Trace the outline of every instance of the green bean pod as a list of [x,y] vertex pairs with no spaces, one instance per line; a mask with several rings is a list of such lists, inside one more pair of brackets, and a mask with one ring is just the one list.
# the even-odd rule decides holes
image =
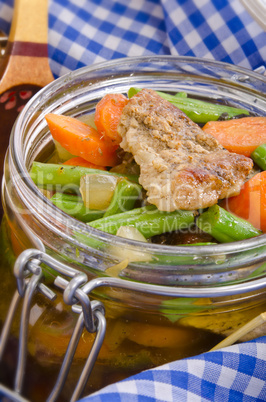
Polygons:
[[91,210],[85,207],[81,197],[71,194],[55,193],[49,200],[56,206],[69,215],[81,221],[86,223],[93,220],[100,219],[104,215],[104,211],[98,210]]
[[210,234],[218,241],[222,243],[231,242],[242,240],[257,236],[261,234],[262,232],[254,227],[254,226],[247,221],[236,216],[230,213],[216,204],[208,209],[206,212],[204,212],[197,218],[196,223],[199,228],[204,231]]
[[31,178],[37,186],[42,187],[48,186],[52,188],[58,186],[72,186],[73,190],[77,193],[77,187],[79,187],[81,177],[90,174],[103,174],[116,176],[121,177],[125,177],[129,180],[134,182],[138,182],[138,175],[128,175],[112,172],[102,170],[83,167],[77,166],[63,165],[43,163],[39,162],[33,162],[30,172],[30,176]]
[[141,186],[135,183],[133,183],[123,178],[118,180],[111,202],[104,215],[106,217],[117,214],[133,209],[137,199],[139,198],[142,190]]
[[183,211],[179,210],[171,212],[160,211],[153,205],[137,208],[130,211],[102,218],[98,220],[89,223],[90,226],[111,234],[115,234],[120,226],[134,226],[147,238],[170,231],[186,228],[194,222],[194,211]]
[[256,164],[263,170],[266,170],[266,144],[263,144],[259,146],[251,153],[251,157]]

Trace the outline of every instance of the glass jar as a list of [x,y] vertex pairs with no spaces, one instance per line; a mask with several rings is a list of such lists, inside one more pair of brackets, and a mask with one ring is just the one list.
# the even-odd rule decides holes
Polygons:
[[[236,107],[244,108],[255,114],[266,116],[265,77],[228,64],[186,57],[155,56],[117,60],[83,68],[58,79],[39,92],[24,108],[13,128],[8,155],[6,159],[3,189],[4,218],[2,223],[1,306],[1,320],[4,321],[13,293],[18,288],[16,299],[24,302],[22,310],[17,310],[3,355],[4,375],[2,382],[33,401],[55,400],[60,392],[59,400],[66,401],[74,391],[73,401],[79,396],[74,390],[77,382],[81,381],[83,367],[98,335],[105,338],[101,347],[101,340],[93,353],[98,356],[88,380],[83,380],[84,393],[88,394],[106,385],[145,369],[210,350],[216,344],[265,310],[266,235],[234,243],[200,246],[169,246],[128,240],[101,232],[67,215],[53,205],[31,179],[28,172],[34,160],[45,161],[53,151],[54,144],[44,118],[47,113],[57,113],[82,118],[93,113],[96,103],[107,93],[126,93],[131,86],[173,92],[184,91],[194,96],[227,103]],[[73,332],[78,329],[79,343],[65,384],[56,390],[49,400]],[[85,312],[95,312],[90,323]],[[39,279],[27,290],[32,277]],[[22,338],[18,353],[18,332]],[[22,353],[23,345],[27,347],[27,356]],[[20,373],[16,372],[17,359],[20,365]],[[85,320],[84,328],[80,325],[79,320]],[[25,379],[20,376],[25,366]]]

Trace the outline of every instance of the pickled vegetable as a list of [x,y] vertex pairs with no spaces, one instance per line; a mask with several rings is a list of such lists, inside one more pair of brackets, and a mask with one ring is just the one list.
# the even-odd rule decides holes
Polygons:
[[203,128],[204,131],[214,136],[225,148],[231,152],[233,152],[250,157],[253,151],[259,146],[266,142],[266,117],[256,116],[254,117],[244,117],[240,119],[236,119],[225,121],[209,121]]
[[92,210],[86,207],[83,202],[82,198],[76,195],[68,194],[58,192],[53,195],[50,199],[51,202],[63,211],[69,215],[81,221],[85,222],[89,222],[100,218],[104,215],[104,211],[98,210]]
[[260,231],[266,232],[266,171],[257,174],[247,181],[245,183],[241,190],[239,195],[225,199],[221,204],[225,209],[240,217],[248,222],[255,227]]
[[90,226],[115,235],[120,226],[134,226],[143,234],[145,238],[149,238],[152,236],[160,234],[167,231],[172,231],[188,227],[188,226],[194,222],[194,211],[180,211],[169,212],[159,211],[154,205],[150,205],[122,213],[97,220],[89,223]]
[[112,199],[104,215],[104,217],[121,213],[133,209],[136,202],[140,197],[142,189],[140,185],[131,182],[123,178],[119,178],[116,185]]
[[47,122],[51,133],[54,139],[58,142],[68,151],[75,156],[79,156],[97,165],[104,166],[115,166],[118,162],[116,151],[116,149],[109,140],[105,138],[92,127],[74,118],[67,116],[52,114],[50,113],[45,116]]
[[254,161],[261,169],[265,171],[266,169],[266,143],[264,143],[256,148],[251,154],[251,157]]
[[232,242],[246,239],[260,235],[262,232],[254,227],[253,225],[243,219],[236,217],[217,205],[211,207],[197,218],[196,223],[202,230],[210,234],[221,243]]
[[[120,260],[125,260],[129,262],[134,262],[138,261],[147,262],[152,259],[152,255],[144,250],[146,249],[144,247],[142,251],[136,250],[132,247],[129,248],[125,247],[121,248],[121,246],[117,246],[114,244],[110,246],[108,251],[113,255]],[[116,233],[117,236],[122,237],[126,239],[139,241],[144,243],[148,241],[143,235],[136,227],[132,226],[120,226]],[[110,274],[110,269],[109,272]]]
[[92,174],[81,177],[80,184],[80,191],[85,207],[89,209],[104,210],[109,206],[113,196],[118,181],[118,177],[110,175]]
[[78,166],[73,166],[53,164],[37,162],[35,161],[32,165],[30,172],[30,176],[33,181],[37,185],[41,187],[46,186],[54,187],[59,186],[67,186],[75,188],[80,185],[80,178],[88,174],[101,174],[112,175],[116,177],[125,177],[134,182],[138,182],[138,175],[127,175],[114,172],[104,171],[98,169],[94,169]]
[[114,144],[120,144],[121,138],[117,131],[117,126],[119,122],[124,106],[127,104],[128,100],[124,95],[120,94],[107,94],[100,100],[96,106],[95,115],[95,124],[97,128],[99,133],[110,139]]

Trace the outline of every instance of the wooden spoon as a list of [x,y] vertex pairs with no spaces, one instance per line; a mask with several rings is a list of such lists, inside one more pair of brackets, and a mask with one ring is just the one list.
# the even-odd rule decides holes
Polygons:
[[3,171],[4,156],[7,148],[12,127],[19,113],[28,100],[40,89],[47,84],[51,82],[54,78],[49,66],[48,57],[48,48],[47,44],[48,36],[48,0],[15,0],[14,10],[10,33],[4,55],[0,60],[0,75],[1,79],[0,84],[0,178],[2,177]]
[[7,42],[7,38],[3,31],[0,31],[0,60],[3,57],[5,50]]

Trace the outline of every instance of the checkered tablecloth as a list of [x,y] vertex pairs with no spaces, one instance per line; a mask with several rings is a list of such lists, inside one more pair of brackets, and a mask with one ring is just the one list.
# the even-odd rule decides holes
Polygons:
[[[83,66],[121,57],[148,55],[170,55],[193,56],[223,61],[251,69],[266,65],[266,39],[265,26],[255,19],[245,6],[243,0],[50,0],[49,9],[48,49],[51,68],[55,78]],[[85,399],[88,402],[119,402],[186,401],[190,402],[205,401],[241,401],[245,402],[266,401],[266,337],[221,350],[178,361],[144,372],[108,387]],[[12,17],[14,0],[0,0],[0,29],[8,34]],[[260,0],[265,7],[266,13],[266,0]]]
[[215,351],[167,364],[152,370],[145,371],[137,375],[107,387],[96,393],[81,400],[83,402],[197,402],[205,402],[209,401],[216,402],[255,402],[266,401],[266,336],[256,340]]
[[[49,7],[49,54],[51,69],[56,77],[83,66],[107,60],[128,56],[153,55],[167,55],[194,56],[232,63],[247,68],[254,69],[265,65],[266,57],[266,0],[111,0],[50,0]],[[13,4],[14,0],[0,0],[0,29],[8,33],[12,16]],[[265,12],[264,27],[258,19],[254,19],[250,10],[245,6],[245,2],[255,5],[259,2],[261,6],[261,13],[256,13],[263,17]]]

